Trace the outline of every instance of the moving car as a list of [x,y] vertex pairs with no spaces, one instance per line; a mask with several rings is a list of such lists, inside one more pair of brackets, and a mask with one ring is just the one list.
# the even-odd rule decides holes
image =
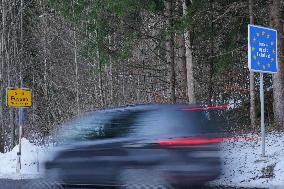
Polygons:
[[222,136],[220,129],[223,123],[214,118],[212,113],[218,110],[191,105],[171,105],[140,105],[103,110],[98,111],[86,114],[69,122],[61,127],[58,133],[58,137],[61,144],[54,153],[53,158],[45,163],[46,172],[48,176],[65,185],[112,186],[119,186],[125,188],[147,188],[147,186],[157,188],[172,188],[193,185],[198,185],[213,180],[219,176],[221,168],[218,145]]

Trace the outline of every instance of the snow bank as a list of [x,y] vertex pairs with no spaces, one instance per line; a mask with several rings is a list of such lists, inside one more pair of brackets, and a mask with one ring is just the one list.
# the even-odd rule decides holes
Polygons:
[[37,170],[37,153],[38,155],[39,162],[42,162],[45,158],[45,153],[46,149],[43,147],[38,147],[35,145],[29,142],[27,139],[23,138],[22,141],[22,159],[21,157],[22,164],[22,168],[20,172],[21,173],[16,173],[17,158],[17,154],[19,147],[18,145],[13,148],[12,151],[8,152],[4,154],[0,152],[0,178],[17,179],[27,179],[31,178],[40,177],[42,172],[42,168],[41,165],[38,173]]
[[[261,141],[226,141],[221,144],[223,164],[223,172],[220,178],[209,184],[216,185],[222,185],[244,187],[254,187],[259,188],[263,187],[270,188],[284,188],[284,134],[272,133],[274,134],[268,134],[266,138],[266,157],[261,157]],[[44,168],[40,167],[40,172],[37,172],[37,150],[39,157],[39,162],[42,163],[46,159],[46,155],[48,151],[48,148],[42,147],[38,147],[30,143],[27,139],[22,139],[22,169],[20,174],[16,173],[17,154],[18,146],[17,146],[11,151],[4,154],[0,154],[0,178],[19,179],[24,179],[40,177]],[[259,138],[258,136],[248,135],[239,137],[254,137]]]
[[[266,157],[261,157],[261,140],[255,141],[227,141],[221,144],[223,164],[223,172],[220,178],[212,183],[214,185],[219,184],[231,186],[266,188],[284,188],[284,134],[271,133],[266,136]],[[257,137],[260,139],[258,136],[244,136],[247,137]]]

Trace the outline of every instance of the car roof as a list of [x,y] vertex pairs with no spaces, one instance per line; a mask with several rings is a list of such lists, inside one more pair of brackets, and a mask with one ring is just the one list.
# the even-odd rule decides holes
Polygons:
[[179,108],[177,109],[185,108],[189,108],[202,107],[202,105],[194,104],[140,104],[136,105],[127,105],[118,107],[103,109],[97,110],[94,112],[99,113],[110,113],[115,112],[115,113],[119,112],[128,111],[134,111],[153,110],[161,108],[161,109],[165,108],[166,109],[172,109]]
[[[122,114],[126,114],[128,113],[141,111],[160,110],[173,110],[185,108],[190,108],[203,107],[202,105],[194,104],[187,104],[183,103],[185,104],[142,104],[128,105],[110,108],[95,110],[97,111],[88,112],[81,114],[79,117],[90,117],[88,116],[97,117],[101,117],[99,118],[107,117],[108,119],[114,116],[118,116]],[[73,117],[76,118],[74,119],[78,118],[78,116]]]

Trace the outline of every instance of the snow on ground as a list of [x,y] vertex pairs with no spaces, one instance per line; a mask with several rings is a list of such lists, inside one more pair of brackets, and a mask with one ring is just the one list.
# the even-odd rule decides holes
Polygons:
[[255,137],[259,139],[255,141],[248,140],[244,141],[245,140],[235,141],[226,141],[221,144],[223,164],[223,172],[220,178],[212,183],[213,185],[221,183],[224,185],[245,187],[270,188],[284,188],[284,133],[274,133],[266,135],[266,157],[261,157],[261,141],[259,136],[253,135],[247,135],[242,137]]
[[[259,187],[272,188],[276,187],[280,188],[284,188],[284,133],[275,133],[271,134],[268,134],[266,138],[266,157],[261,157],[261,141],[259,136],[254,135],[238,136],[241,137],[254,137],[259,139],[255,141],[250,140],[246,141],[242,140],[238,141],[226,141],[221,144],[223,164],[223,172],[219,179],[211,183],[213,185],[222,185],[261,188]],[[22,169],[20,174],[16,174],[16,168],[18,145],[11,151],[4,154],[0,154],[0,178],[17,179],[21,179],[36,178],[41,176],[43,171],[42,167],[40,167],[40,172],[37,172],[37,150],[39,157],[39,162],[42,163],[47,156],[48,148],[38,147],[31,143],[26,139],[22,139]]]
[[40,163],[44,158],[45,160],[45,153],[46,149],[42,147],[38,147],[35,145],[29,142],[27,139],[23,138],[22,141],[22,168],[20,172],[21,173],[16,173],[17,158],[17,154],[19,147],[18,145],[13,148],[12,151],[8,152],[4,154],[0,152],[0,178],[15,179],[26,179],[40,177],[41,173],[43,172],[42,168],[40,164],[39,171],[38,173],[37,170],[37,150],[38,152],[38,158]]

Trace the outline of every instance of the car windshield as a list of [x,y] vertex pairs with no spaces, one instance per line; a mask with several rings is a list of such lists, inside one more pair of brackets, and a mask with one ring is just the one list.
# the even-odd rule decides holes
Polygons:
[[127,135],[129,131],[130,126],[134,125],[134,122],[139,114],[138,112],[132,112],[124,111],[126,112],[104,113],[96,113],[85,115],[74,120],[62,126],[59,130],[57,136],[59,142],[67,143],[71,142],[91,140],[100,139],[111,138],[122,137]]
[[128,137],[130,136],[135,137],[170,136],[188,136],[207,133],[217,132],[220,125],[216,120],[217,114],[212,114],[212,112],[200,111],[194,111],[172,110],[164,109],[166,110],[150,110],[130,111],[106,113],[94,113],[83,116],[63,125],[59,131],[58,138],[63,142],[69,142],[93,140],[102,139],[124,137]]

